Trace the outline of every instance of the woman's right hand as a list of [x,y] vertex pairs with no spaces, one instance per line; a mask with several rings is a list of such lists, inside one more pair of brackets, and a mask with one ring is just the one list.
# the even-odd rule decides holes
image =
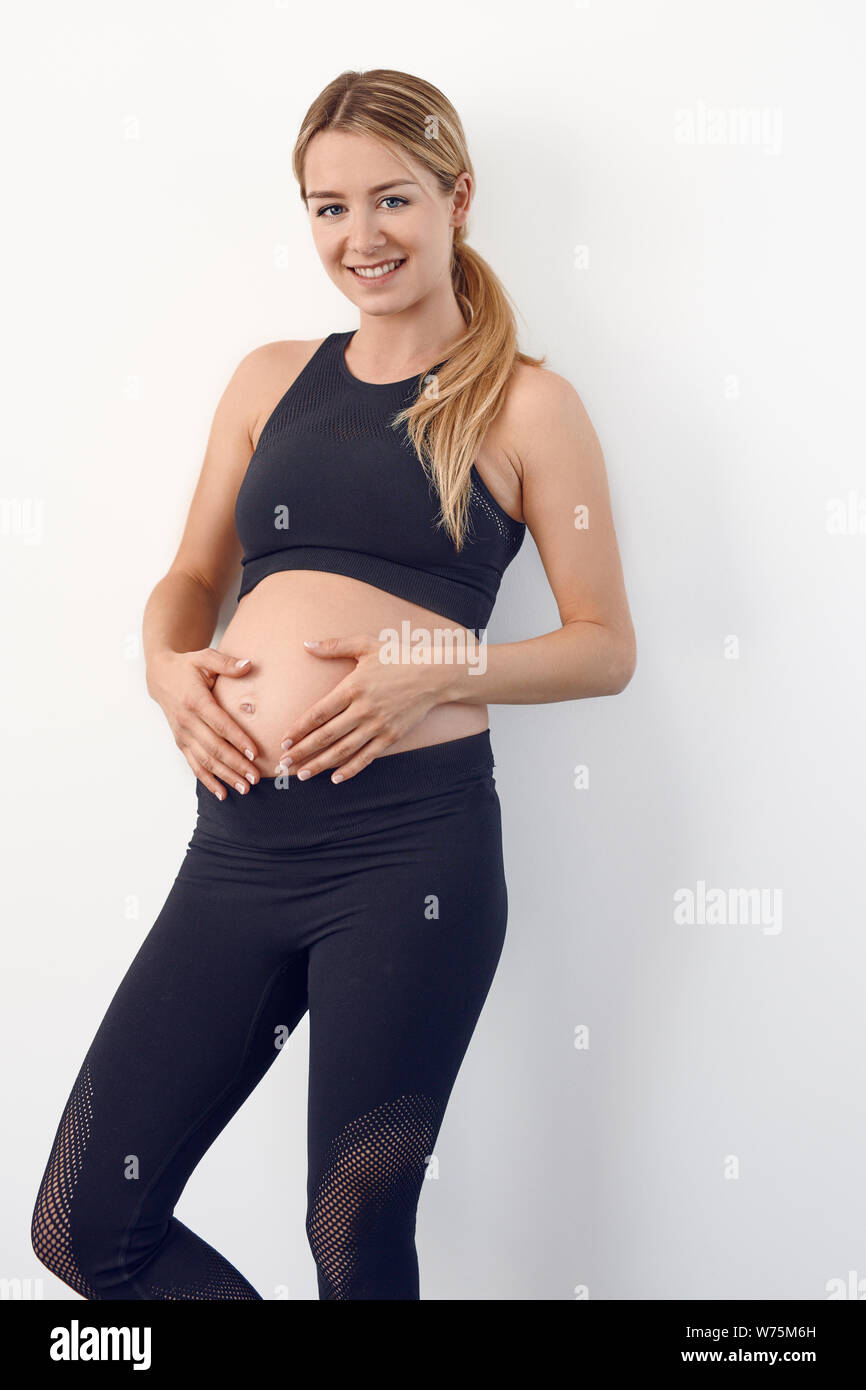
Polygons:
[[178,746],[198,779],[222,801],[227,793],[217,778],[222,778],[244,793],[260,779],[254,764],[256,749],[252,739],[226,712],[211,694],[217,676],[245,676],[250,670],[250,658],[239,660],[225,653],[208,648],[190,652],[164,651],[152,657],[147,666],[146,683],[148,692],[163,710]]

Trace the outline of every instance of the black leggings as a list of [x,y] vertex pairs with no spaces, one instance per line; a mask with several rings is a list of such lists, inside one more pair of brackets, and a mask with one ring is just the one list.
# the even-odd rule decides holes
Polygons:
[[328,770],[301,784],[295,777],[261,781],[245,795],[228,788],[223,803],[197,781],[197,824],[167,899],[120,984],[78,1072],[57,1130],[33,1212],[32,1241],[41,1263],[87,1300],[256,1300],[262,1297],[229,1261],[172,1215],[192,1170],[277,1057],[287,1036],[309,1009],[310,1049],[306,1227],[322,1300],[420,1298],[415,1236],[417,1203],[448,1100],[497,967],[505,936],[507,909],[499,808],[489,730],[447,742],[382,756],[344,784],[332,784]]

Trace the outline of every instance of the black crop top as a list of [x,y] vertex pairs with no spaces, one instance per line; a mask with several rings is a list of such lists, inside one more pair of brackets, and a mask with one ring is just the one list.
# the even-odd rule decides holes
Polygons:
[[396,595],[478,632],[487,626],[504,570],[521,547],[527,526],[509,516],[490,493],[473,464],[469,505],[469,528],[460,553],[444,529],[435,527],[439,499],[413,448],[405,423],[395,431],[389,421],[415,398],[422,374],[393,384],[364,383],[349,372],[344,355],[351,331],[327,336],[267,419],[238,493],[234,518],[244,553],[238,602],[265,577],[283,570],[321,570],[352,577]]

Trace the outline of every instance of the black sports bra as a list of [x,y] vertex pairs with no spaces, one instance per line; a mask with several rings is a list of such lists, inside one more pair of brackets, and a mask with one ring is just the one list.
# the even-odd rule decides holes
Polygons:
[[415,452],[405,425],[393,430],[389,420],[416,397],[422,374],[394,384],[362,383],[349,372],[343,353],[353,331],[330,334],[315,352],[267,419],[238,493],[234,518],[244,553],[238,602],[265,577],[284,570],[321,570],[352,577],[394,594],[478,632],[487,626],[504,570],[520,549],[527,527],[508,515],[492,495],[473,464],[469,505],[469,530],[459,553],[445,530],[436,526],[439,499]]

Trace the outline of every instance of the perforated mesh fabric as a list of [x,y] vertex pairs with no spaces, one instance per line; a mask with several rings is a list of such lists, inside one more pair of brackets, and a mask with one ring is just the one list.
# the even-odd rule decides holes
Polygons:
[[520,548],[523,540],[523,534],[519,528],[521,524],[513,521],[509,524],[508,520],[501,512],[494,508],[473,477],[470,483],[470,498],[478,504],[489,518],[497,532],[503,545],[505,554],[509,559],[515,555]]
[[347,1125],[330,1145],[320,1181],[307,1216],[307,1235],[324,1288],[323,1299],[350,1300],[364,1274],[364,1259],[377,1259],[377,1250],[391,1248],[414,1235],[417,1205],[424,1178],[425,1160],[429,1157],[442,1117],[442,1108],[432,1097],[413,1093],[384,1104]]
[[[230,1263],[210,1247],[197,1262],[201,1269],[200,1275],[197,1269],[195,1283],[182,1283],[166,1285],[159,1282],[137,1281],[149,1299],[159,1300],[244,1301],[259,1300],[258,1294]],[[205,1243],[195,1240],[199,1246]]]
[[[81,1270],[73,1248],[72,1220],[76,1191],[94,1119],[94,1085],[86,1059],[77,1077],[64,1110],[36,1200],[31,1225],[31,1243],[38,1258],[57,1277],[85,1299],[95,1301],[120,1298],[164,1300],[259,1300],[258,1293],[229,1262],[174,1217],[148,1271],[133,1278],[121,1273],[100,1293]],[[78,1213],[78,1228],[87,1223],[87,1212]],[[165,1276],[175,1273],[178,1281],[170,1282]],[[155,1282],[148,1283],[147,1274],[151,1273]]]
[[50,1157],[42,1181],[34,1210],[31,1227],[31,1238],[34,1251],[46,1266],[75,1291],[88,1300],[100,1300],[100,1294],[94,1290],[80,1270],[73,1252],[70,1229],[72,1204],[92,1121],[93,1085],[86,1060],[81,1068],[63,1113]]
[[299,435],[311,441],[317,438],[326,438],[338,443],[351,445],[363,440],[376,441],[394,446],[405,452],[408,461],[418,459],[406,428],[392,424],[397,413],[411,403],[414,394],[394,392],[385,409],[382,401],[340,392],[333,375],[326,376],[323,371],[327,364],[327,355],[323,353],[320,361],[318,354],[297,382],[297,387],[287,393],[278,404],[259,436],[257,451],[275,452],[288,440]]

